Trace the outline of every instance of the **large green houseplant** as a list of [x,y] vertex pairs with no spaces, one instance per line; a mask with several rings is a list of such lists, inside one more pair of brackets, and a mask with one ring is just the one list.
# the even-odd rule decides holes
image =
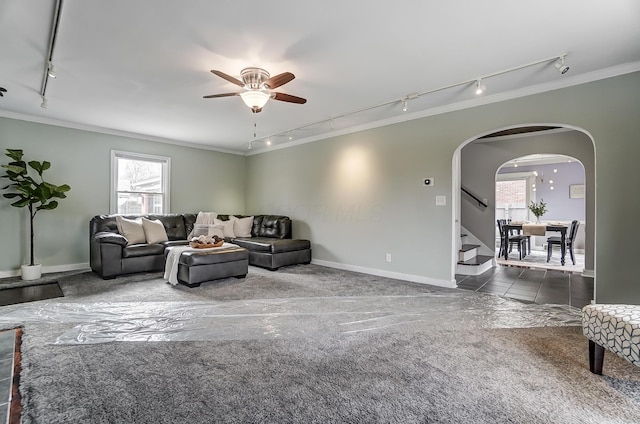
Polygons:
[[29,211],[30,225],[30,262],[28,266],[22,265],[22,279],[28,279],[41,278],[41,265],[35,264],[34,255],[34,218],[39,211],[56,209],[58,205],[57,199],[66,198],[66,192],[70,191],[70,186],[66,184],[58,186],[45,181],[42,174],[51,166],[50,162],[29,161],[28,163],[23,160],[23,151],[18,149],[7,149],[6,154],[12,161],[1,167],[5,169],[5,174],[0,177],[8,179],[11,183],[1,188],[10,192],[2,194],[5,198],[13,200],[12,206],[20,208],[27,207]]

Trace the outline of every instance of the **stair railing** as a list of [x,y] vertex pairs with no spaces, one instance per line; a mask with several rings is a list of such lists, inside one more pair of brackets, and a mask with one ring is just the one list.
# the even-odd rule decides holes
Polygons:
[[473,194],[473,193],[463,186],[461,186],[461,191],[469,196],[478,203],[478,206],[483,206],[481,207],[487,208],[488,206],[488,204],[486,203],[481,199],[477,196]]

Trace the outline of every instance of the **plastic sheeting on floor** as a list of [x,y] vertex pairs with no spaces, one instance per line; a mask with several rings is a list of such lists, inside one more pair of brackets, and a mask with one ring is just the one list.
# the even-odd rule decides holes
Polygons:
[[416,331],[426,326],[435,326],[442,329],[479,328],[509,328],[575,325],[581,325],[579,310],[566,305],[547,305],[525,304],[495,296],[478,296],[461,293],[433,294],[410,296],[374,296],[289,298],[212,302],[147,302],[81,303],[42,303],[24,306],[0,317],[0,322],[71,324],[73,327],[54,337],[51,342],[57,344],[84,344],[120,341],[195,341],[311,337],[320,334],[345,334],[369,331]]

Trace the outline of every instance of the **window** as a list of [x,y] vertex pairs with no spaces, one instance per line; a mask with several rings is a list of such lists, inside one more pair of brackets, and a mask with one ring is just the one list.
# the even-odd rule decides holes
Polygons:
[[532,172],[521,172],[519,173],[502,173],[497,175],[496,188],[496,219],[511,219],[517,221],[525,221],[529,219],[528,203],[535,198],[535,174]]
[[111,190],[110,209],[111,213],[126,214],[158,214],[169,213],[169,188],[170,158],[150,155],[112,150],[111,155]]

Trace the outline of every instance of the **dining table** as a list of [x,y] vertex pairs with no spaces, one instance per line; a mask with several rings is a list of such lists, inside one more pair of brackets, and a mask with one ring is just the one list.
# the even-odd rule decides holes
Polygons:
[[[507,223],[502,226],[503,234],[502,234],[504,246],[509,246],[509,237],[514,230],[521,234],[528,235],[545,235],[546,232],[559,232],[561,237],[561,264],[565,266],[566,240],[566,236],[568,225],[559,223],[533,224],[525,222],[517,222],[513,221]],[[504,257],[506,261],[508,259],[509,249],[505,248],[504,251]]]

